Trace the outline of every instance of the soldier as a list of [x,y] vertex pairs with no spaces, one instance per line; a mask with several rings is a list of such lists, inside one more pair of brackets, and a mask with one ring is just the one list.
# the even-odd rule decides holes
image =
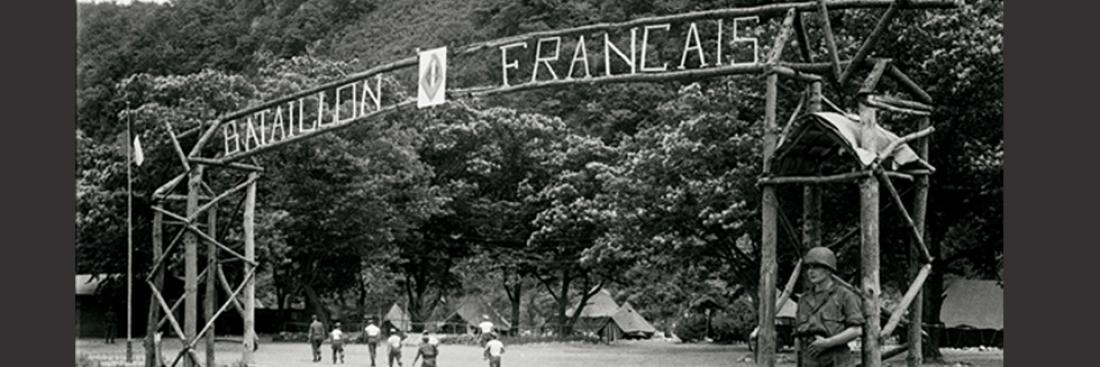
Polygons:
[[860,306],[861,301],[859,296],[832,278],[837,270],[835,254],[829,249],[824,247],[816,247],[808,250],[802,262],[806,269],[806,277],[809,283],[798,303],[795,334],[802,343],[801,367],[846,367],[854,365],[854,359],[847,344],[861,335],[864,321]]
[[488,333],[488,341],[485,346],[483,354],[484,358],[489,361],[489,367],[500,367],[501,363],[502,355],[505,351],[503,343],[492,333]]
[[105,344],[113,344],[115,341],[115,337],[117,326],[117,318],[115,313],[113,307],[109,307],[105,315],[105,319],[107,324],[106,327]]
[[326,338],[325,328],[321,322],[318,319],[317,315],[313,315],[311,324],[309,326],[309,331],[308,338],[311,344],[313,358],[313,362],[320,362],[322,358],[321,347],[322,344]]
[[388,363],[389,367],[393,367],[395,361],[398,367],[402,367],[401,356],[401,347],[403,339],[396,329],[390,328],[390,337],[386,340],[389,348],[388,357]]
[[332,340],[331,343],[333,364],[337,364],[337,357],[339,357],[339,363],[344,363],[344,347],[345,337],[341,329],[341,323],[336,321],[334,329],[330,334]]
[[369,319],[369,324],[365,327],[364,332],[368,348],[371,361],[370,367],[376,367],[376,362],[377,347],[381,339],[381,331],[379,327],[375,325],[373,319]]
[[423,356],[423,362],[420,367],[437,367],[436,358],[438,355],[438,349],[437,345],[432,343],[432,339],[426,331],[423,335],[421,344],[419,345],[417,354],[411,366],[415,367],[417,361]]

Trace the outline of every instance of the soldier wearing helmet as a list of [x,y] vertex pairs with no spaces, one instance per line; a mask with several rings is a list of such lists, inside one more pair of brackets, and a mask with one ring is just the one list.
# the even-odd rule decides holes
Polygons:
[[860,337],[864,320],[860,306],[861,300],[855,292],[839,284],[832,278],[837,269],[836,255],[830,249],[823,247],[816,247],[807,251],[802,263],[806,268],[806,278],[809,282],[799,300],[796,322],[795,334],[801,342],[802,347],[801,358],[803,367],[845,367],[854,365],[854,359],[846,343]]

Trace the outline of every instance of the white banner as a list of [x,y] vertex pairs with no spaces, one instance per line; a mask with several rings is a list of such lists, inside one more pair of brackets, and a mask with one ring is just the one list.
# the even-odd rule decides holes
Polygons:
[[447,47],[443,47],[420,52],[419,57],[418,90],[418,97],[417,104],[418,108],[422,108],[441,104],[445,103],[447,58]]

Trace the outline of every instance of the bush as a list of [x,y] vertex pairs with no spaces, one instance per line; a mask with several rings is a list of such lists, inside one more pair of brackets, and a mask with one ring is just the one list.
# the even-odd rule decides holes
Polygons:
[[755,327],[755,322],[738,317],[731,317],[723,315],[712,319],[712,334],[715,341],[723,343],[746,342],[749,335]]
[[680,338],[681,341],[687,343],[701,341],[706,338],[707,320],[705,315],[692,315],[680,320],[675,327],[674,330],[675,335]]

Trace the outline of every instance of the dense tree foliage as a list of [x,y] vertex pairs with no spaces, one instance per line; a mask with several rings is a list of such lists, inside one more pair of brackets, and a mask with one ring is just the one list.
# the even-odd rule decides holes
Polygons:
[[[405,305],[415,321],[427,320],[467,293],[484,295],[494,304],[511,306],[513,325],[536,328],[536,320],[549,320],[556,331],[569,334],[576,319],[565,312],[603,289],[611,289],[617,301],[628,301],[665,331],[690,312],[689,305],[704,295],[737,306],[756,297],[759,273],[761,136],[763,82],[759,77],[728,77],[689,82],[569,87],[512,94],[484,101],[466,101],[424,111],[407,111],[265,154],[257,160],[265,167],[258,211],[259,256],[263,259],[260,293],[280,308],[304,302],[322,313],[397,301]],[[147,269],[151,191],[181,172],[166,131],[185,132],[228,112],[413,54],[414,48],[462,44],[528,32],[719,7],[755,5],[763,1],[537,1],[189,0],[163,5],[80,4],[77,51],[77,271],[117,274],[125,257],[125,126],[129,118],[146,147],[146,164],[134,170],[136,269]],[[945,275],[998,279],[1002,268],[1003,114],[1003,1],[970,0],[957,10],[902,13],[873,56],[891,57],[936,100],[931,162],[934,167],[927,236],[938,257],[929,293],[940,295]],[[780,190],[780,275],[785,276],[799,255],[800,191]],[[854,187],[839,187],[826,193],[825,242],[835,242],[859,223]],[[852,56],[882,10],[837,12],[831,20],[844,53]],[[908,240],[897,216],[883,209],[883,264],[901,264],[908,259]],[[798,102],[802,87],[787,81],[780,84],[780,125]],[[766,53],[779,19],[761,19],[754,31]],[[884,113],[882,124],[899,133],[914,132],[914,120]],[[487,63],[456,70],[456,75],[474,81],[498,67]],[[907,285],[903,272],[885,272],[884,287],[896,293]],[[241,177],[211,172],[210,185],[226,188]],[[830,84],[825,93],[843,108],[853,103]],[[824,41],[810,38],[810,48],[823,59]],[[239,228],[224,228],[226,241],[239,241]],[[857,250],[841,253],[842,262],[856,264]],[[812,33],[820,26],[816,15],[805,16]],[[929,296],[931,322],[941,300]],[[383,81],[397,89],[403,84],[392,78]],[[231,204],[218,215],[236,215]],[[798,60],[791,42],[787,59]],[[887,81],[883,89],[900,90]],[[400,92],[387,99],[408,98]]]

